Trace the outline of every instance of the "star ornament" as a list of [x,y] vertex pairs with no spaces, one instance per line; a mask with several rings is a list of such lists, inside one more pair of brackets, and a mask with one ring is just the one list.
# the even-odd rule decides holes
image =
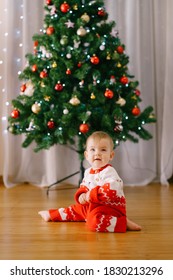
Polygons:
[[64,24],[68,27],[66,28],[74,28],[74,23],[69,20]]

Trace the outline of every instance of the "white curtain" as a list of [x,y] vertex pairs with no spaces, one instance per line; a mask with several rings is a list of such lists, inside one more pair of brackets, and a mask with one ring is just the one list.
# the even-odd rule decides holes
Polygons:
[[[112,163],[123,180],[125,185],[132,186],[139,185],[145,185],[153,181],[158,181],[164,184],[168,184],[168,179],[172,176],[173,170],[173,131],[172,127],[173,119],[173,97],[172,86],[173,61],[172,57],[173,41],[172,31],[173,29],[173,0],[105,0],[105,7],[109,14],[109,18],[117,23],[116,28],[119,32],[119,36],[126,47],[126,52],[130,57],[129,70],[140,83],[140,88],[142,101],[141,106],[142,109],[149,105],[153,105],[157,120],[156,124],[148,125],[147,128],[153,135],[153,139],[149,141],[140,140],[138,144],[127,142],[123,143],[117,148],[115,158]],[[19,93],[20,83],[18,77],[18,72],[22,70],[25,65],[25,53],[33,51],[32,35],[39,32],[43,26],[44,12],[43,7],[45,0],[30,1],[24,0],[3,0],[0,4],[0,52],[1,99],[0,106],[2,118],[2,133],[1,137],[3,146],[4,153],[3,166],[4,166],[3,177],[6,187],[11,187],[19,183],[28,182],[37,186],[42,187],[47,186],[79,170],[80,166],[80,162],[77,154],[67,147],[58,145],[53,147],[47,151],[42,151],[38,153],[33,153],[33,145],[26,149],[20,148],[25,136],[15,136],[8,133],[6,129],[8,123],[7,118],[11,111],[11,99],[15,98]],[[76,175],[67,180],[69,183],[78,184],[79,179],[79,175]],[[86,161],[83,166],[87,167]]]

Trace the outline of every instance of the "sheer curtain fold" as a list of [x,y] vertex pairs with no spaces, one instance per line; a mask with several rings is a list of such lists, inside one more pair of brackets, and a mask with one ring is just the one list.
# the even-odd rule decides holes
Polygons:
[[165,59],[165,76],[164,85],[163,108],[163,120],[162,124],[161,147],[161,182],[164,184],[168,183],[167,182],[167,178],[171,178],[173,171],[173,130],[172,126],[173,114],[173,89],[172,84],[173,62],[172,56],[173,42],[173,36],[169,36],[172,34],[173,26],[173,20],[172,16],[173,6],[173,2],[170,0],[168,0],[166,7],[166,24],[167,28],[165,32],[166,37],[165,42],[166,46]]
[[[157,180],[164,184],[167,184],[168,179],[172,174],[173,168],[172,164],[173,158],[173,139],[172,128],[173,112],[172,108],[173,104],[173,97],[171,83],[171,73],[173,72],[172,55],[173,40],[170,35],[173,29],[173,21],[171,13],[173,6],[172,0],[150,0],[105,0],[105,7],[109,14],[109,19],[116,21],[116,28],[119,32],[119,37],[126,47],[126,52],[129,56],[129,71],[139,82],[139,87],[142,99],[141,108],[152,105],[156,113],[157,120],[157,124],[151,125],[147,127],[153,135],[153,139],[149,141],[144,141],[140,139],[138,144],[127,142],[123,143],[117,148],[115,158],[112,163],[115,167],[126,185],[132,186],[137,185],[145,185],[155,180]],[[22,136],[13,136],[6,132],[7,122],[7,118],[11,110],[10,101],[18,95],[20,86],[18,78],[18,72],[22,70],[26,63],[25,57],[26,53],[33,51],[33,43],[32,38],[33,34],[38,33],[43,26],[44,12],[43,7],[46,1],[42,0],[37,1],[17,0],[5,0],[0,2],[1,28],[1,38],[0,43],[3,63],[1,69],[2,101],[0,105],[2,112],[2,139],[4,147],[4,167],[3,176],[6,187],[11,187],[19,183],[26,182],[30,182],[36,186],[43,187],[51,184],[64,177],[79,170],[80,164],[77,153],[67,147],[58,145],[53,147],[49,150],[33,153],[33,145],[25,149],[20,147],[24,137]],[[74,184],[78,184],[79,175],[69,178],[68,182]],[[86,161],[83,165],[87,166]]]

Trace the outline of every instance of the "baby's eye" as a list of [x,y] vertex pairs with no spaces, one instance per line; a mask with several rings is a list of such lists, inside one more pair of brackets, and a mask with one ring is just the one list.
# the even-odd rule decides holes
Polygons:
[[96,150],[93,148],[91,148],[90,151],[94,152]]
[[107,150],[104,148],[103,147],[102,152],[105,152]]

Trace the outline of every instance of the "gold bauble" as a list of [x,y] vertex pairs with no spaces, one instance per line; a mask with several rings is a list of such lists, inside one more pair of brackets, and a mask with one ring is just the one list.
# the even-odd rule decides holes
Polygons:
[[94,94],[95,93],[91,93],[90,99],[94,100],[96,97]]
[[150,119],[156,118],[154,113],[151,113],[149,116]]
[[54,61],[52,64],[52,68],[56,68],[57,67],[57,63]]
[[74,5],[73,6],[73,10],[76,10],[77,12],[78,8],[78,5],[76,4]]
[[76,10],[78,10],[78,5],[76,3],[74,6],[73,4],[73,9]]
[[31,108],[33,113],[37,114],[41,111],[41,107],[40,104],[36,103],[34,103]]
[[130,98],[136,100],[137,100],[137,96],[135,95],[134,95]]
[[117,63],[116,67],[117,66],[119,68],[123,67],[122,66],[121,63]]
[[45,87],[45,85],[43,81],[41,82],[40,83],[41,87]]
[[82,20],[88,23],[90,20],[90,18],[88,14],[86,13],[84,13],[81,17]]
[[66,45],[68,42],[68,37],[66,35],[62,36],[62,38],[60,40],[60,44],[62,45]]
[[77,35],[81,37],[85,36],[87,32],[82,26],[77,30]]
[[109,52],[108,51],[106,59],[109,60],[111,59],[111,56]]
[[14,126],[13,125],[9,127],[8,130],[10,133],[14,133],[15,129],[14,131]]

